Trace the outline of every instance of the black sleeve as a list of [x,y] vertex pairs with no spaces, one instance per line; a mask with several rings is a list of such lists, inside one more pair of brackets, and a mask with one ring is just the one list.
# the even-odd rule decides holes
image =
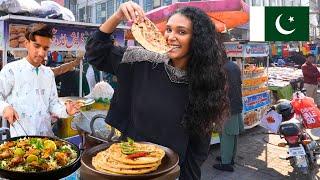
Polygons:
[[112,43],[112,39],[111,34],[104,33],[99,30],[98,30],[89,39],[85,46],[86,52],[85,56],[89,63],[99,70],[107,72],[116,75],[117,73],[118,68],[121,61],[124,53],[126,49],[126,47],[114,46]]
[[209,153],[210,144],[211,136],[209,135],[202,136],[196,135],[190,135],[189,140],[189,142],[186,154],[185,161],[181,166],[181,171],[180,175],[179,180],[200,180],[201,178],[201,167],[204,162],[207,158]]

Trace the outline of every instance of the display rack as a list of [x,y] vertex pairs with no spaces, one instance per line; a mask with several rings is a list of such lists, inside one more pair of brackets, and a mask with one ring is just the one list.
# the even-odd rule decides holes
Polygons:
[[[245,129],[249,129],[256,126],[260,123],[260,119],[267,108],[271,102],[270,93],[266,84],[268,80],[269,51],[269,44],[265,43],[247,42],[225,42],[225,47],[227,55],[230,59],[234,58],[239,59],[238,63],[241,69],[242,73],[242,78],[243,110],[243,114]],[[255,58],[259,58],[263,60],[263,62],[255,62]],[[248,64],[248,59],[252,60],[253,64]]]

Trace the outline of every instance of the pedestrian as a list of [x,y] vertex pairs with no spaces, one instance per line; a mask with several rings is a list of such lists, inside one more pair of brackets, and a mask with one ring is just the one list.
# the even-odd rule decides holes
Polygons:
[[141,7],[132,1],[129,1],[120,5],[119,9],[99,27],[98,31],[89,39],[86,45],[86,56],[90,63],[100,70],[115,74],[118,79],[118,86],[115,90],[107,117],[106,122],[121,131],[124,137],[128,136],[138,141],[146,141],[162,145],[172,149],[179,154],[179,162],[181,170],[179,180],[199,180],[201,176],[201,166],[208,156],[209,146],[213,127],[213,123],[222,124],[228,112],[228,103],[225,91],[226,79],[222,66],[224,62],[222,46],[218,39],[216,30],[211,20],[202,10],[192,7],[185,7],[174,12],[168,19],[164,36],[171,50],[165,55],[152,52],[140,47],[122,47],[113,45],[111,35],[122,20],[136,21],[137,16],[144,17],[144,13]]
[[317,103],[317,96],[318,82],[318,78],[320,78],[320,73],[316,65],[313,64],[315,59],[315,57],[313,54],[309,54],[307,55],[306,56],[306,61],[301,67],[304,79],[304,86],[306,90],[306,95],[314,99],[314,102]]
[[[11,136],[38,135],[43,135],[54,136],[51,127],[51,114],[61,118],[65,118],[76,113],[80,109],[74,102],[69,102],[65,105],[59,102],[58,98],[56,85],[53,73],[50,68],[43,65],[42,64],[51,44],[53,35],[51,27],[45,24],[38,23],[30,25],[25,35],[26,40],[24,44],[29,54],[24,58],[10,63],[4,66],[0,73],[0,115],[10,123],[10,130]],[[19,126],[15,121],[19,121]],[[15,128],[11,128],[13,124]]]
[[244,129],[242,113],[243,104],[242,103],[242,97],[241,86],[242,82],[241,77],[241,72],[239,67],[235,62],[229,61],[223,66],[227,74],[228,86],[228,95],[230,103],[230,110],[231,118],[224,123],[224,128],[220,134],[220,152],[221,156],[216,157],[216,159],[221,162],[213,165],[214,168],[220,170],[233,172],[234,170],[233,166],[236,155],[237,147],[237,142],[238,136]]

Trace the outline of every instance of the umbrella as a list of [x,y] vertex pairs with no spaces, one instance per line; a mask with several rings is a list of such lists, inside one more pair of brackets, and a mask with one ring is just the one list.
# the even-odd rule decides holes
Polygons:
[[207,13],[211,18],[216,27],[218,32],[223,32],[229,29],[248,23],[249,19],[249,15],[248,13],[249,9],[247,5],[241,0],[212,0],[208,1],[184,2],[178,2],[171,5],[161,7],[150,11],[145,14],[150,20],[154,22],[161,32],[164,32],[166,25],[166,21],[169,15],[177,9],[182,7],[189,6],[197,7],[201,9]]

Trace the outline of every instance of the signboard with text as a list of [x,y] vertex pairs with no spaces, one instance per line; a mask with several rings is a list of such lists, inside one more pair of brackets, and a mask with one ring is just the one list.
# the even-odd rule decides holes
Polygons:
[[265,43],[255,43],[241,44],[237,42],[227,42],[225,43],[224,44],[225,50],[228,57],[265,57],[269,55],[269,45]]
[[271,99],[270,96],[269,91],[267,91],[265,92],[253,95],[243,97],[243,112],[247,112],[251,110],[257,109],[270,104],[271,103]]
[[[53,29],[53,33],[52,44],[50,48],[51,50],[62,51],[69,51],[84,50],[85,48],[85,44],[87,40],[93,33],[97,28],[76,27],[60,26],[55,26]],[[27,25],[23,24],[10,24],[9,27],[9,35],[8,42],[9,48],[24,48],[25,34],[27,28],[31,28]]]

